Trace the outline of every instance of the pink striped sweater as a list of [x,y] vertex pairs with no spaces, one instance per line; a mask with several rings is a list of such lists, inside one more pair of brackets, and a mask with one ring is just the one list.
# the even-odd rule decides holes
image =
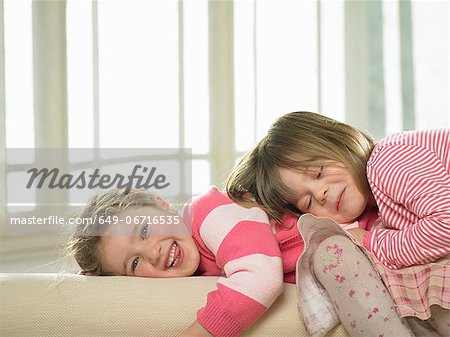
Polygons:
[[434,261],[443,256],[450,253],[450,129],[417,131],[397,133],[377,143],[367,163],[367,173],[368,181],[379,209],[379,215],[386,229],[376,229],[366,234],[364,241],[365,247],[372,251],[382,264],[389,268],[398,269],[412,265],[423,264]]
[[283,290],[283,281],[295,283],[295,272],[296,262],[303,249],[303,242],[297,228],[297,216],[287,213],[283,219],[284,226],[270,224],[267,215],[259,208],[245,208],[232,201],[226,194],[213,187],[206,193],[195,199],[188,210],[192,230],[192,234],[200,253],[200,266],[194,275],[218,275],[217,289],[208,294],[206,306],[198,311],[197,318],[200,324],[215,336],[237,336],[264,314]]

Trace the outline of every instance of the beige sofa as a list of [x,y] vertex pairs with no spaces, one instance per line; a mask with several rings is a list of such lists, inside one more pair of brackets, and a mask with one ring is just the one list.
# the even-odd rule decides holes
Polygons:
[[[158,336],[166,337],[179,335],[183,329],[194,321],[197,309],[204,305],[207,293],[215,287],[217,277],[197,277],[170,279],[157,279],[122,277],[89,277],[71,274],[23,274],[6,273],[0,275],[0,336]],[[308,336],[304,326],[300,319],[297,311],[295,285],[285,283],[285,291],[266,314],[243,335],[260,337],[269,336],[279,337],[288,336]],[[338,325],[326,337],[343,337],[348,335],[342,325]]]

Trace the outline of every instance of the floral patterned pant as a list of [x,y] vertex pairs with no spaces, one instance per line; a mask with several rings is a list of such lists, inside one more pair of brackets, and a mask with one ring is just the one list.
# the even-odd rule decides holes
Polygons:
[[327,291],[333,303],[342,323],[350,336],[381,337],[404,337],[415,336],[406,321],[400,319],[395,310],[393,301],[382,281],[363,252],[347,238],[340,236],[333,236],[323,241],[319,246],[313,260],[313,266],[316,276]]

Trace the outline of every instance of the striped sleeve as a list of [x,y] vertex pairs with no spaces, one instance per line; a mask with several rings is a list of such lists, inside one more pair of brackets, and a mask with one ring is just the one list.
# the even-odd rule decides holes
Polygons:
[[[422,264],[434,261],[444,255],[450,253],[450,177],[449,170],[442,158],[433,151],[423,146],[408,144],[391,144],[381,148],[368,162],[367,171],[368,180],[378,204],[381,218],[388,229],[376,229],[365,237],[364,244],[386,266],[393,269],[398,269],[417,264]],[[449,144],[449,139],[443,140]]]
[[216,263],[225,273],[225,277],[220,277],[217,283],[217,289],[208,294],[206,306],[198,311],[197,318],[199,323],[215,336],[237,336],[264,314],[283,290],[283,273],[281,255],[278,245],[272,233],[266,213],[258,208],[245,208],[233,203],[218,206],[209,212],[202,223],[200,229],[200,234],[207,247],[216,257]]

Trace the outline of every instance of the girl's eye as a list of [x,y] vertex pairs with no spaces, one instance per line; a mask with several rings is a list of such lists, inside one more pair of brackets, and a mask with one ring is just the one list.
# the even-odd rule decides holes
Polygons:
[[325,167],[321,166],[317,176],[317,180],[318,179],[322,176],[323,170],[323,168]]
[[[144,241],[147,237],[148,227],[148,224],[145,224],[141,232],[141,237]],[[133,274],[135,274],[134,273],[139,261],[139,257],[136,257],[132,262],[131,270]]]
[[146,239],[147,235],[148,227],[148,223],[144,225],[141,233],[141,237],[144,241]]
[[134,273],[136,268],[138,264],[139,258],[140,257],[136,257],[133,261],[132,263],[131,270],[134,275]]

